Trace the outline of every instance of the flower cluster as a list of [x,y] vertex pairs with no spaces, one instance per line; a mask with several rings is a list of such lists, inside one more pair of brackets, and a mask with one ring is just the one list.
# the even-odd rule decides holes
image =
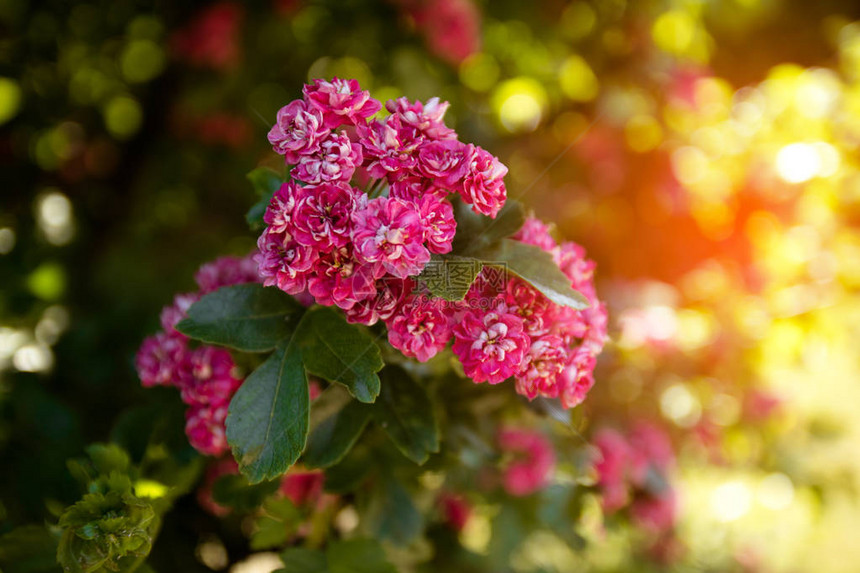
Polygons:
[[[507,198],[503,179],[508,169],[486,150],[460,142],[442,120],[448,105],[434,98],[424,103],[403,98],[387,101],[385,119],[369,119],[382,108],[355,80],[331,80],[316,80],[304,88],[304,98],[282,107],[268,136],[272,146],[292,167],[291,178],[274,193],[263,218],[267,226],[258,241],[257,263],[265,286],[274,285],[292,295],[309,293],[318,304],[342,308],[350,322],[369,325],[384,321],[390,343],[405,355],[426,362],[453,341],[453,352],[461,359],[466,374],[476,382],[498,383],[514,376],[518,392],[532,399],[540,395],[560,399],[566,408],[580,403],[593,383],[592,371],[606,338],[606,311],[596,298],[592,277],[594,264],[584,258],[584,249],[572,243],[557,244],[541,222],[531,217],[514,239],[545,249],[570,280],[572,287],[586,295],[592,306],[583,312],[554,304],[526,282],[514,277],[503,276],[501,287],[486,268],[470,290],[465,302],[454,304],[416,291],[418,276],[434,254],[450,253],[457,225],[448,195],[455,193],[478,214],[495,217]],[[352,185],[364,181],[363,189]]]
[[[443,117],[449,105],[435,98],[425,103],[400,98],[386,103],[389,114],[385,119],[369,119],[383,107],[353,80],[335,79],[331,81],[316,80],[304,88],[304,98],[282,107],[268,137],[274,149],[292,166],[291,179],[274,194],[263,219],[267,227],[259,239],[257,260],[265,285],[275,285],[293,295],[307,290],[320,305],[335,305],[348,312],[354,321],[370,324],[384,317],[393,291],[400,292],[407,278],[419,274],[434,253],[449,253],[456,228],[453,209],[445,196],[455,193],[481,213],[494,216],[505,202],[506,193],[503,179],[507,169],[492,155],[480,148],[457,141],[456,133],[444,124]],[[365,182],[364,191],[352,185],[353,180]]]
[[186,413],[186,433],[192,446],[205,455],[220,455],[228,450],[225,432],[225,422],[230,399],[241,384],[234,361],[227,350],[207,345],[191,347],[186,336],[175,329],[176,324],[185,317],[188,308],[202,296],[223,286],[259,281],[254,262],[249,258],[223,257],[201,267],[194,277],[200,289],[198,292],[177,295],[172,305],[165,307],[161,314],[162,331],[145,339],[136,356],[136,366],[142,385],[146,387],[165,385],[178,387],[182,399],[189,407]]
[[[593,281],[594,263],[586,259],[583,248],[571,242],[559,244],[552,238],[546,225],[531,216],[513,239],[536,246],[550,253],[554,261],[570,280],[572,288],[583,294],[592,306],[581,311],[555,304],[526,282],[514,276],[498,276],[498,270],[485,268],[468,293],[466,311],[458,317],[453,332],[454,340],[453,349],[463,364],[465,373],[476,382],[498,383],[514,376],[517,392],[531,399],[540,396],[559,399],[568,409],[581,403],[594,382],[593,375],[596,359],[607,339],[607,316],[605,306],[597,299]],[[477,304],[482,299],[490,304]]]
[[614,513],[624,508],[629,508],[630,515],[637,524],[655,532],[669,531],[674,526],[677,509],[676,493],[668,482],[668,475],[675,464],[675,456],[670,441],[664,432],[651,424],[640,422],[626,435],[612,429],[603,429],[596,434],[593,441],[602,456],[596,465],[604,512]]

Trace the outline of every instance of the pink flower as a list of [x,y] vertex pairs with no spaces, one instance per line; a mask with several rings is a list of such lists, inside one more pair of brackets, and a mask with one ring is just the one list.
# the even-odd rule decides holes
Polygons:
[[189,408],[186,413],[186,434],[192,447],[204,455],[217,456],[225,453],[228,449],[224,424],[227,416],[228,404],[223,403],[218,405],[195,405]]
[[521,370],[516,374],[516,389],[518,393],[527,397],[531,400],[540,395],[552,398],[558,397],[559,393],[558,377],[562,374],[566,366],[567,356],[567,349],[560,338],[554,335],[545,335],[533,340],[525,356]]
[[190,374],[179,387],[182,400],[189,405],[205,404],[214,405],[227,404],[243,381],[235,376],[236,366],[229,352],[223,349],[203,344],[191,352],[190,359]]
[[474,211],[494,218],[506,201],[506,188],[504,182],[504,178],[509,169],[490,153],[478,147],[470,158],[460,194],[465,202],[472,205]]
[[624,436],[615,430],[606,428],[598,432],[592,441],[594,445],[600,451],[600,457],[594,466],[598,476],[597,484],[603,492],[602,505],[605,511],[612,513],[629,504],[628,470],[632,453]]
[[450,64],[459,64],[472,54],[480,50],[480,12],[471,0],[438,0],[432,3],[419,3],[413,10],[413,16],[419,29],[426,39],[429,50]]
[[521,242],[539,247],[544,250],[550,252],[556,247],[556,242],[552,237],[548,226],[534,216],[530,216],[526,220],[523,226],[511,237]]
[[414,282],[410,279],[400,279],[392,276],[386,275],[376,281],[376,294],[368,299],[359,301],[350,309],[346,311],[347,322],[372,325],[380,320],[385,321],[389,320],[395,313],[414,287]]
[[227,456],[223,458],[213,461],[206,469],[202,484],[198,487],[197,494],[197,499],[198,503],[204,510],[217,517],[223,517],[231,513],[232,508],[218,504],[214,499],[213,494],[214,484],[222,477],[226,475],[239,474],[238,466],[232,456]]
[[350,241],[351,214],[365,202],[366,196],[359,191],[344,183],[323,183],[319,185],[310,185],[303,188],[298,193],[291,223],[290,230],[293,237],[298,243],[320,249],[327,249],[333,247],[342,247]]
[[426,195],[416,202],[418,208],[421,221],[425,231],[424,237],[430,252],[440,254],[449,253],[452,249],[452,244],[456,231],[456,221],[454,217],[452,205],[435,195]]
[[432,179],[416,176],[409,176],[398,180],[391,182],[390,187],[389,196],[409,201],[417,202],[421,199],[427,196],[436,196],[441,200],[447,194],[445,190],[437,187]]
[[438,97],[430,98],[425,105],[417,100],[412,104],[405,96],[394,100],[387,101],[385,107],[389,112],[398,116],[402,123],[413,127],[423,134],[428,140],[456,139],[456,132],[444,124],[444,116],[449,106],[449,102],[440,102]]
[[523,331],[523,322],[521,318],[508,310],[502,299],[498,298],[486,312],[481,309],[473,309],[465,313],[460,323],[455,326],[453,350],[462,362],[465,374],[476,382],[487,382],[494,384],[501,382],[518,372],[521,366],[524,356],[530,345],[530,339]]
[[269,232],[276,233],[288,233],[288,238],[292,238],[290,232],[293,213],[298,195],[302,192],[302,187],[295,182],[291,180],[281,185],[279,189],[274,193],[264,214],[263,220],[268,227]]
[[148,387],[163,385],[172,385],[180,383],[187,369],[188,354],[186,338],[174,331],[172,335],[161,332],[144,340],[136,356],[135,363],[137,372],[143,386]]
[[640,421],[634,425],[629,434],[629,441],[632,453],[631,460],[631,479],[638,487],[647,488],[648,484],[649,471],[653,469],[664,475],[675,466],[675,456],[669,436],[660,428],[648,422]]
[[375,120],[366,125],[360,125],[356,128],[363,148],[364,166],[370,175],[376,178],[388,177],[391,182],[407,176],[414,175],[413,171],[418,162],[417,151],[424,139],[414,127],[402,123],[399,116],[393,115],[382,121]]
[[583,402],[588,392],[594,385],[593,371],[596,364],[596,357],[588,350],[580,346],[575,349],[570,353],[568,361],[561,375],[561,383],[560,396],[562,404],[565,408],[572,408]]
[[515,312],[523,319],[524,331],[532,337],[541,336],[549,332],[554,316],[555,305],[548,299],[529,284],[516,277],[510,276],[505,287],[505,301],[511,312]]
[[272,127],[268,134],[268,139],[276,152],[284,156],[287,164],[297,164],[302,156],[316,152],[322,140],[329,135],[330,130],[323,125],[323,118],[321,112],[316,108],[300,100],[294,100],[278,111],[276,124]]
[[320,79],[315,79],[312,84],[305,85],[303,91],[306,101],[318,109],[323,115],[325,127],[330,128],[335,128],[345,124],[352,125],[363,124],[365,120],[380,110],[382,106],[379,102],[371,97],[369,92],[361,90],[358,81],[353,79],[345,80],[334,77],[331,82]]
[[464,144],[457,140],[446,140],[430,141],[421,146],[418,151],[418,168],[422,175],[434,180],[435,184],[447,189],[455,189],[461,186],[470,166],[475,148],[471,145]]
[[499,431],[497,441],[502,452],[517,456],[503,468],[503,484],[506,491],[513,496],[526,496],[538,491],[548,485],[555,467],[555,455],[552,445],[547,438],[538,432],[515,428],[505,428]]
[[356,253],[360,260],[371,264],[380,263],[386,271],[399,278],[419,274],[430,258],[430,253],[424,245],[424,229],[419,212],[413,204],[393,197],[379,197],[369,201],[364,209],[355,211],[352,216],[354,227],[352,236],[356,249]]
[[176,294],[172,305],[163,308],[160,317],[161,325],[165,332],[180,335],[175,329],[176,324],[186,317],[188,309],[201,297],[196,293]]
[[195,275],[195,280],[199,287],[202,295],[216,290],[222,287],[246,283],[260,282],[260,278],[257,272],[257,265],[251,256],[241,258],[228,256],[219,258],[202,266]]
[[308,279],[308,290],[318,304],[329,306],[336,305],[342,309],[349,310],[360,301],[373,297],[376,293],[376,279],[382,275],[381,266],[364,264],[355,257],[351,243],[343,247],[321,252]]
[[460,532],[464,529],[470,518],[472,513],[472,506],[464,496],[451,493],[444,493],[440,496],[439,501],[445,521],[454,531]]
[[297,166],[290,174],[297,179],[310,184],[319,184],[325,182],[349,182],[356,168],[362,161],[362,153],[360,145],[352,143],[347,135],[342,133],[332,133],[322,141],[318,150],[314,153],[301,157]]
[[660,495],[647,495],[636,498],[630,508],[630,512],[634,522],[640,527],[658,533],[670,530],[674,527],[677,515],[677,493],[672,489],[668,489]]
[[446,346],[451,337],[451,331],[448,318],[439,299],[431,299],[425,296],[414,296],[401,306],[398,310],[387,322],[389,343],[407,356],[416,358],[421,362],[425,362],[434,356]]
[[172,50],[180,57],[195,66],[212,68],[223,72],[238,66],[241,59],[240,28],[244,15],[244,10],[241,4],[233,2],[218,2],[199,11],[187,26],[173,34],[171,41]]
[[276,286],[283,291],[293,295],[299,294],[307,288],[307,281],[310,271],[318,260],[318,251],[312,247],[302,245],[292,240],[287,239],[285,233],[272,232],[268,227],[258,239],[258,253],[253,257],[258,266],[258,272],[265,286]]
[[279,491],[292,502],[295,506],[315,505],[323,494],[323,487],[325,479],[325,474],[320,470],[305,470],[298,466],[294,466],[283,476]]

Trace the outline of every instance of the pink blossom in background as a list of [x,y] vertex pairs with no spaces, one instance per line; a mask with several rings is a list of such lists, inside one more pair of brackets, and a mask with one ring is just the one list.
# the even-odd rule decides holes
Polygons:
[[640,526],[658,534],[673,529],[677,515],[677,494],[668,479],[675,466],[675,454],[668,436],[659,427],[647,422],[637,422],[628,433],[624,434],[613,429],[604,428],[596,433],[592,441],[601,454],[594,465],[598,475],[597,486],[602,495],[602,503],[604,511],[611,514],[628,507],[631,518]]
[[257,272],[257,266],[252,256],[240,257],[232,257],[228,256],[219,258],[200,267],[194,277],[195,281],[200,289],[202,295],[216,290],[222,287],[245,283],[260,282],[261,280]]
[[455,531],[460,532],[464,529],[472,514],[472,506],[464,496],[447,492],[440,495],[439,499],[439,503],[445,523]]
[[498,433],[497,440],[500,450],[503,454],[513,454],[513,459],[502,468],[503,487],[511,495],[520,497],[532,494],[546,487],[550,482],[556,461],[554,449],[550,441],[540,432],[516,428],[503,428]]
[[183,370],[188,359],[186,339],[180,335],[172,335],[161,332],[153,336],[147,337],[143,342],[136,356],[135,364],[142,386],[149,387],[163,385],[174,385],[177,381],[177,373]]
[[417,27],[426,40],[429,50],[442,59],[455,66],[480,49],[481,41],[480,32],[481,20],[479,11],[471,0],[438,0],[434,1],[412,0],[394,0],[399,4],[414,18]]
[[218,456],[228,451],[225,429],[225,422],[227,415],[227,403],[212,405],[196,405],[189,408],[186,412],[186,433],[190,443],[196,450],[205,455]]
[[176,324],[184,318],[185,318],[188,308],[199,299],[199,293],[183,293],[175,296],[172,305],[163,308],[160,317],[160,322],[164,331],[168,333],[178,333],[175,329]]
[[223,517],[231,513],[232,509],[228,507],[218,504],[214,499],[213,494],[214,486],[218,479],[226,475],[234,475],[239,473],[238,466],[232,456],[226,456],[222,458],[214,461],[207,466],[202,483],[198,488],[196,495],[198,503],[202,508],[211,514],[219,517]]
[[224,424],[230,400],[242,381],[232,357],[227,350],[206,345],[189,348],[186,337],[173,327],[186,316],[189,307],[206,293],[225,286],[260,281],[252,257],[223,257],[202,266],[195,276],[201,291],[177,295],[172,304],[163,309],[161,319],[163,331],[144,340],[136,356],[135,363],[142,386],[168,385],[177,386],[184,402],[189,405],[186,415],[186,433],[192,446],[205,455],[217,456],[227,450]]
[[240,3],[226,1],[213,4],[199,11],[186,26],[173,34],[170,40],[172,50],[176,57],[194,66],[214,69],[220,71],[227,71],[235,68],[241,62],[241,26],[244,19],[244,9]]
[[191,351],[189,364],[190,374],[182,383],[178,385],[182,400],[188,405],[205,404],[216,404],[227,403],[241,384],[242,380],[237,377],[237,368],[229,352],[223,349],[207,345],[203,345]]
[[297,506],[314,505],[320,498],[323,494],[323,487],[325,479],[324,473],[320,470],[306,470],[298,466],[294,466],[283,476],[279,491]]

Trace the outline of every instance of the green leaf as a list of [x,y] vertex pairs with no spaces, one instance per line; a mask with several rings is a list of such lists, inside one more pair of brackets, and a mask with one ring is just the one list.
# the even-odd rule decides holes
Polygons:
[[348,454],[336,465],[326,468],[325,473],[324,488],[326,492],[343,494],[355,491],[365,480],[373,467],[373,463],[366,449],[360,445],[350,450]]
[[254,170],[247,174],[247,178],[251,183],[260,199],[260,200],[251,207],[246,215],[246,220],[253,231],[261,230],[265,226],[263,219],[266,209],[274,194],[284,182],[284,178],[280,173],[268,168],[262,167]]
[[397,573],[396,568],[387,560],[384,550],[377,541],[369,539],[354,539],[345,541],[337,541],[330,544],[326,553],[329,573]]
[[503,238],[511,236],[521,228],[526,219],[525,211],[520,203],[514,200],[508,200],[495,219],[474,213],[470,206],[460,200],[454,200],[453,202],[457,224],[457,232],[453,244],[452,254],[468,255],[489,245]]
[[535,246],[508,239],[502,239],[496,243],[472,254],[487,266],[495,267],[518,276],[530,284],[556,304],[581,310],[589,307],[588,300],[580,293],[571,288],[571,282],[555,263],[550,254]]
[[339,462],[349,451],[361,435],[372,414],[372,410],[370,406],[352,400],[341,409],[321,422],[310,434],[307,446],[302,458],[305,465],[311,468],[326,468]]
[[344,385],[356,399],[366,403],[374,402],[380,391],[380,381],[377,373],[384,365],[379,349],[371,335],[365,330],[355,325],[347,323],[341,312],[329,307],[316,307],[307,311],[297,330],[296,338],[301,349],[303,362],[308,372],[332,382],[337,382]]
[[29,573],[58,572],[61,568],[57,565],[56,558],[58,539],[45,526],[30,525],[20,527],[9,532],[0,537],[0,569],[6,573]]
[[245,381],[234,396],[230,404],[226,425],[227,438],[241,471],[252,484],[279,477],[296,461],[305,447],[309,426],[309,396],[307,379],[298,348],[292,341],[285,347],[280,347],[256,370]]
[[399,450],[406,456],[418,464],[425,463],[430,454],[439,451],[439,439],[437,423],[433,406],[427,393],[405,370],[396,366],[389,366],[380,373],[383,381],[380,395],[373,409],[373,418],[382,427]]
[[409,493],[397,479],[390,475],[385,475],[373,492],[373,496],[367,508],[365,516],[376,537],[383,539],[388,539],[399,545],[406,545],[414,539],[421,533],[423,526],[423,518],[421,513],[415,505]]
[[290,548],[282,552],[280,556],[285,566],[284,568],[277,571],[274,573],[327,573],[329,572],[326,556],[320,551],[297,547],[295,548]]
[[233,474],[223,476],[217,479],[213,486],[212,492],[214,501],[221,505],[231,507],[239,511],[250,511],[260,507],[268,496],[278,490],[280,484],[279,480],[266,481],[251,485],[245,476]]
[[178,330],[189,337],[209,343],[227,346],[241,351],[254,352],[263,352],[271,350],[289,335],[292,329],[289,318],[302,308],[294,299],[275,287],[265,287],[256,283],[224,287],[206,295],[189,308],[187,317],[176,326]]
[[432,295],[451,301],[459,301],[465,297],[471,285],[483,267],[483,263],[475,258],[448,254],[444,255],[434,254],[417,279],[425,284]]

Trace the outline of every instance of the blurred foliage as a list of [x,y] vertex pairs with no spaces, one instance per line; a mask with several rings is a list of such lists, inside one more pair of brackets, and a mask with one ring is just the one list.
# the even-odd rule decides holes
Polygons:
[[[252,528],[237,513],[219,521],[188,496],[201,463],[185,441],[177,399],[167,391],[141,391],[131,361],[140,339],[157,328],[158,309],[190,286],[194,268],[219,254],[246,254],[255,243],[242,217],[257,200],[243,175],[257,165],[280,169],[264,138],[277,110],[311,77],[354,76],[376,96],[442,97],[452,103],[448,118],[464,138],[492,150],[510,167],[509,192],[584,246],[598,263],[599,293],[609,300],[615,344],[601,359],[597,385],[557,449],[577,453],[592,429],[647,418],[674,426],[681,508],[675,546],[660,546],[645,532],[603,515],[594,495],[572,496],[587,461],[572,459],[570,475],[523,504],[489,500],[476,506],[463,532],[420,521],[429,497],[406,491],[382,471],[396,453],[384,438],[376,450],[356,450],[326,471],[328,490],[368,484],[354,502],[369,509],[373,535],[409,538],[409,550],[385,547],[398,566],[463,571],[512,568],[517,571],[854,571],[860,559],[855,539],[860,511],[857,332],[860,236],[857,232],[860,118],[860,10],[853,1],[746,0],[686,1],[562,0],[475,2],[479,39],[469,53],[445,52],[421,16],[421,2],[258,0],[242,3],[0,0],[0,468],[0,562],[6,572],[53,570],[38,551],[64,544],[92,564],[139,552],[157,526],[162,531],[147,564],[154,570],[208,571],[241,561],[254,551],[282,546],[296,526],[290,505],[268,501]],[[108,437],[128,452],[128,466],[106,471],[98,459],[66,468],[65,461]],[[476,456],[446,485],[468,492],[487,457]],[[215,497],[238,509],[260,500],[230,499],[231,483],[218,485]],[[283,557],[320,564],[337,546]],[[432,467],[402,470],[435,492]],[[103,545],[101,534],[118,527],[129,534],[122,543]],[[173,511],[140,491],[166,489]],[[437,551],[432,561],[418,533],[424,526]],[[121,515],[120,522],[104,521],[103,508]],[[74,478],[86,475],[84,498]]]

